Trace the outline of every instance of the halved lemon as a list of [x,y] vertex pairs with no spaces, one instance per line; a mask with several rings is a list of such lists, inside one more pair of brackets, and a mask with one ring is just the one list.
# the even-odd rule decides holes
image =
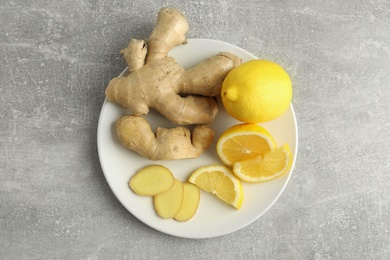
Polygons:
[[241,182],[233,173],[230,169],[222,165],[217,165],[215,164],[202,167],[193,172],[189,178],[189,182],[194,184],[204,191],[211,193],[215,195],[220,199],[225,202],[231,205],[237,209],[241,208],[244,196],[242,187]]
[[250,182],[262,182],[271,180],[281,176],[288,172],[291,167],[292,163],[292,154],[289,146],[286,144],[282,146],[264,154],[265,155],[239,162],[234,163],[233,167],[233,171],[236,176],[243,181]]
[[218,140],[216,147],[217,153],[223,163],[228,166],[232,166],[236,162],[262,156],[276,147],[275,141],[271,134],[263,127],[256,124],[246,123],[232,126],[224,132],[222,134]]

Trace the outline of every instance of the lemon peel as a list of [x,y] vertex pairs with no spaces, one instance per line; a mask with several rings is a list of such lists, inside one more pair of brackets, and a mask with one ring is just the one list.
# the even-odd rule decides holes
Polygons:
[[221,95],[222,103],[226,110],[231,116],[240,121],[250,123],[257,123],[269,121],[277,118],[283,114],[288,108],[292,99],[292,82],[287,72],[279,64],[266,60],[251,60],[240,65],[230,71],[224,80],[222,86]]

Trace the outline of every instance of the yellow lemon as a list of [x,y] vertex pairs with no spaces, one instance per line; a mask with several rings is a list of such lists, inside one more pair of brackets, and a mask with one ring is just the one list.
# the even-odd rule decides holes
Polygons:
[[237,177],[243,181],[250,182],[262,182],[274,179],[283,175],[288,172],[292,165],[292,154],[288,145],[286,144],[282,146],[264,154],[265,155],[239,162],[234,163],[233,167],[233,171]]
[[255,123],[269,121],[275,119],[283,114],[288,108],[292,98],[292,82],[287,72],[279,65],[273,62],[265,60],[252,60],[242,64],[230,71],[223,82],[221,93],[222,102],[227,112],[233,117],[242,122]]
[[223,201],[231,205],[237,209],[240,209],[242,205],[244,196],[242,187],[241,182],[234,174],[230,169],[224,166],[215,164],[202,167],[193,172],[189,178],[189,182],[194,184],[204,191],[211,193]]
[[222,133],[218,140],[216,147],[216,151],[222,162],[228,166],[232,166],[236,162],[252,158],[263,155],[276,147],[275,141],[271,134],[264,128],[258,125],[249,123],[244,123],[242,124],[234,125]]

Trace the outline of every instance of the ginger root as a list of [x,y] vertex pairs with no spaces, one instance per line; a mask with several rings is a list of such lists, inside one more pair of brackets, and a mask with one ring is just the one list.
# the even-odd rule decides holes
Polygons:
[[[158,14],[156,24],[147,42],[135,39],[131,39],[127,47],[120,51],[128,65],[129,75],[122,77],[115,77],[109,83],[105,92],[107,99],[120,105],[130,110],[133,116],[126,116],[118,120],[116,126],[118,136],[121,143],[126,147],[152,160],[165,160],[191,158],[196,158],[210,146],[215,133],[208,127],[203,125],[211,123],[218,111],[218,105],[215,97],[219,96],[224,78],[230,71],[241,63],[241,59],[235,55],[227,52],[222,52],[213,56],[186,70],[175,62],[174,58],[168,56],[169,51],[176,46],[187,43],[186,34],[189,28],[186,18],[177,10],[173,8],[162,8]],[[169,129],[158,128],[154,134],[147,121],[139,116],[148,114],[150,108],[155,109],[168,119],[177,124],[182,125],[200,124],[191,132],[187,128],[179,127]]]
[[240,58],[233,54],[225,52],[216,55],[187,70],[178,65],[172,57],[167,57],[169,51],[174,47],[187,42],[185,35],[189,28],[187,20],[179,11],[173,8],[163,8],[158,13],[157,22],[148,40],[147,46],[144,41],[132,39],[127,47],[121,51],[129,67],[129,74],[124,77],[116,77],[111,80],[105,91],[107,99],[129,109],[133,115],[143,115],[148,114],[150,108],[154,108],[171,121],[179,125],[202,124],[209,124],[214,118],[218,110],[218,106],[214,97],[220,94],[222,82],[229,71],[241,63]]
[[214,131],[208,127],[203,125],[195,127],[191,134],[189,129],[181,126],[174,128],[167,129],[161,127],[157,128],[156,133],[153,132],[149,124],[143,117],[135,116],[122,116],[116,123],[117,134],[122,144],[127,148],[134,151],[143,156],[152,160],[166,160],[192,158],[197,158],[205,150],[209,147],[214,137]]

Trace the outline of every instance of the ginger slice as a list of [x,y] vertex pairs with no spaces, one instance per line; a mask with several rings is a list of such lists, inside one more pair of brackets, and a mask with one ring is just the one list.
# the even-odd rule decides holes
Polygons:
[[180,222],[184,222],[190,220],[196,213],[199,205],[200,199],[200,189],[195,185],[191,183],[187,182],[185,182],[184,184],[183,182],[184,188],[184,193],[183,202],[181,207],[179,211],[175,216],[174,219]]
[[129,181],[129,186],[133,192],[138,195],[149,196],[153,196],[167,191],[175,184],[175,179],[173,175],[169,169],[161,165],[150,165],[139,170]]
[[183,183],[176,179],[175,178],[175,182],[171,189],[163,193],[156,195],[153,197],[154,201],[154,205],[156,212],[161,218],[165,218],[166,219],[175,217],[179,211],[182,205],[183,201],[184,187]]

